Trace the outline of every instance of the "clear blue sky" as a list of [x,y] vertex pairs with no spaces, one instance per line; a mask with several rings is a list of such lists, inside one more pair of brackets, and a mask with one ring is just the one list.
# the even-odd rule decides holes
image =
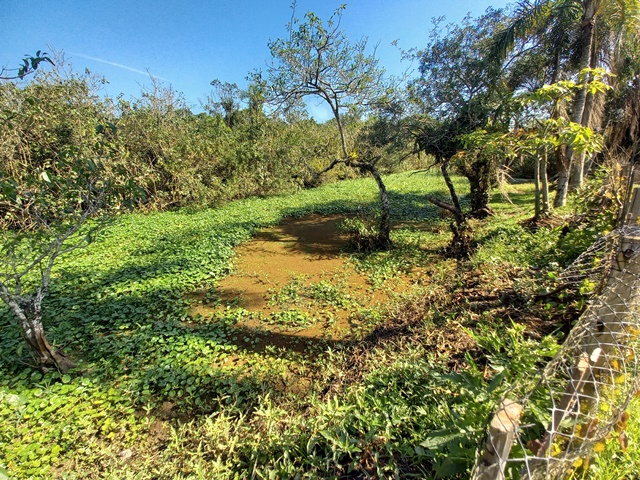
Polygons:
[[[15,67],[25,54],[33,54],[36,50],[62,51],[77,71],[82,72],[86,68],[105,77],[109,82],[104,93],[113,96],[123,93],[126,98],[139,96],[142,86],[150,84],[147,71],[182,94],[194,110],[199,110],[199,100],[206,97],[213,79],[245,85],[244,79],[248,72],[264,66],[269,59],[268,40],[286,36],[286,25],[291,16],[291,0],[0,0],[0,66]],[[397,39],[400,47],[406,49],[425,46],[432,18],[444,15],[448,22],[459,22],[469,11],[474,17],[484,12],[489,5],[499,9],[507,4],[505,0],[298,0],[297,16],[301,18],[306,11],[313,11],[325,19],[342,3],[347,3],[342,25],[349,38],[356,39],[367,36],[371,45],[379,44],[377,52],[381,64],[389,73],[398,74],[409,66],[401,62],[400,53],[390,42]]]

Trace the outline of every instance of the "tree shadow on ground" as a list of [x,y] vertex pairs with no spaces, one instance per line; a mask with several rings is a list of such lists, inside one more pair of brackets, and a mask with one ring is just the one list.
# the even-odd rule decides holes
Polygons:
[[[201,232],[197,227],[165,235],[137,253],[135,265],[124,258],[121,267],[97,273],[88,266],[71,270],[61,269],[52,286],[51,294],[45,301],[45,325],[58,345],[68,345],[70,350],[90,363],[101,363],[111,367],[95,370],[104,379],[117,377],[123,373],[118,369],[135,362],[146,370],[154,368],[160,369],[166,359],[162,356],[154,356],[149,352],[158,351],[154,338],[185,339],[196,336],[203,340],[216,342],[233,353],[233,346],[260,355],[282,356],[283,350],[302,354],[310,349],[317,352],[344,346],[343,342],[330,339],[301,340],[299,336],[284,332],[269,331],[268,336],[277,353],[269,348],[269,343],[259,339],[257,343],[245,342],[244,338],[255,336],[256,331],[244,326],[236,334],[243,340],[233,341],[221,335],[231,327],[185,328],[180,322],[189,321],[184,293],[226,272],[235,246],[251,236],[260,226],[253,221],[232,223],[224,229],[213,232]],[[438,218],[438,209],[426,200],[427,195],[435,192],[413,193],[399,193],[392,190],[389,194],[394,221],[431,221]],[[202,274],[202,269],[210,266],[195,258],[166,258],[162,254],[185,242],[195,245],[203,234],[215,234],[225,239],[223,248],[217,252],[210,252],[209,264],[219,264],[217,271]],[[332,201],[317,204],[307,210],[328,214],[350,214],[375,211],[379,205],[377,201],[363,203],[357,202]],[[15,351],[21,340],[16,330],[13,334],[3,335],[2,349]],[[311,248],[312,253],[335,253],[336,243]],[[319,220],[318,225],[310,225],[306,236],[313,238],[313,229],[326,229],[328,220]],[[0,316],[6,325],[13,324],[8,319],[10,312],[4,307],[0,307]],[[526,203],[527,194],[511,194],[511,201]],[[282,209],[282,217],[302,215],[303,211]],[[4,354],[3,363],[13,361],[18,357]],[[178,279],[173,277],[177,271],[182,273]],[[135,284],[146,283],[146,288]]]

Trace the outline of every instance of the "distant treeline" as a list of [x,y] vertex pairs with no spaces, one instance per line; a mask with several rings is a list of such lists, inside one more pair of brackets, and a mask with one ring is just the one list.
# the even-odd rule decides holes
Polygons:
[[[210,206],[226,201],[250,196],[279,194],[357,175],[357,170],[339,167],[321,176],[316,174],[339,154],[340,146],[335,125],[319,123],[303,114],[273,117],[266,114],[258,94],[243,103],[224,104],[213,94],[202,107],[206,112],[194,114],[177,92],[156,82],[137,99],[109,98],[99,95],[101,81],[90,74],[64,73],[62,67],[47,71],[37,72],[28,84],[4,82],[0,85],[0,175],[19,184],[28,176],[61,174],[66,160],[90,159],[103,165],[108,177],[121,183],[124,179],[133,181],[142,193],[140,208],[161,209],[189,206]],[[348,135],[359,136],[361,144],[370,138],[368,124],[354,116],[345,122]],[[402,155],[395,153],[381,167],[384,172],[398,169]]]

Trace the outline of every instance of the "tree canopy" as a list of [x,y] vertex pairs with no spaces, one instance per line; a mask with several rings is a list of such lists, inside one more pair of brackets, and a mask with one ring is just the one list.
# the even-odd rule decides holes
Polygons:
[[322,174],[340,164],[355,168],[373,175],[380,191],[382,212],[377,243],[381,248],[390,249],[390,215],[386,187],[376,167],[379,158],[363,158],[354,145],[349,145],[343,121],[349,112],[358,116],[371,111],[387,90],[384,74],[374,54],[367,53],[367,38],[351,43],[340,27],[340,22],[345,6],[339,7],[326,22],[312,12],[306,13],[302,24],[295,16],[295,3],[293,4],[294,16],[286,28],[290,37],[269,42],[269,46],[273,59],[267,71],[267,79],[270,90],[269,100],[276,110],[286,111],[301,104],[304,99],[311,96],[319,97],[330,107],[338,130],[340,142],[340,154],[317,174]]

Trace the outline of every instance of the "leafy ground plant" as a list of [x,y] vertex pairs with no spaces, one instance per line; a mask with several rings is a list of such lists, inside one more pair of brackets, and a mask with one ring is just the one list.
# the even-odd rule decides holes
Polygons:
[[[397,225],[392,232],[393,251],[353,255],[353,261],[383,288],[393,288],[394,280],[403,277],[405,288],[386,309],[353,308],[354,332],[349,340],[316,342],[312,355],[297,355],[285,329],[270,338],[264,328],[249,328],[256,314],[235,307],[209,316],[191,316],[192,292],[204,290],[230,271],[235,246],[249,239],[258,228],[310,212],[352,214],[377,202],[367,179],[344,182],[290,196],[243,200],[210,210],[124,215],[80,256],[72,254],[54,269],[44,317],[53,345],[62,346],[78,360],[78,367],[67,373],[36,373],[26,365],[19,332],[12,325],[8,308],[0,308],[1,345],[0,372],[0,473],[17,478],[338,478],[345,475],[390,478],[449,476],[462,479],[470,467],[474,448],[494,399],[505,387],[533,374],[528,355],[547,355],[553,338],[540,343],[540,332],[557,321],[552,308],[534,322],[522,316],[520,307],[490,299],[493,289],[525,285],[528,258],[519,258],[514,266],[505,231],[531,214],[517,199],[532,195],[529,185],[510,192],[515,205],[494,201],[496,215],[478,228],[480,242],[494,242],[498,255],[479,254],[463,268],[441,255],[448,240],[446,226],[423,196],[441,183],[435,174],[402,174],[386,177]],[[342,303],[348,294],[355,300],[364,292],[317,282],[299,288],[299,294],[310,301]],[[517,233],[547,253],[551,265],[553,253],[536,234],[523,230]],[[285,324],[318,321],[314,314],[294,312]]]
[[[44,299],[44,323],[54,347],[61,347],[75,358],[79,366],[64,377],[54,372],[33,376],[19,332],[7,307],[0,308],[3,356],[0,362],[0,395],[2,423],[0,466],[16,478],[49,478],[52,472],[69,470],[74,461],[82,463],[86,476],[97,475],[88,465],[108,465],[132,451],[143,461],[151,453],[133,448],[157,437],[160,443],[168,441],[171,421],[228,409],[235,415],[250,411],[259,397],[283,380],[288,360],[271,355],[262,356],[241,345],[246,333],[233,328],[243,313],[238,312],[215,319],[192,321],[188,312],[190,301],[184,295],[209,284],[229,271],[234,247],[250,238],[257,228],[277,222],[283,217],[311,213],[347,213],[377,200],[364,181],[355,181],[307,191],[295,196],[240,201],[216,210],[170,212],[150,215],[134,214],[121,216],[109,230],[81,254],[74,252],[52,270],[49,296]],[[100,453],[106,442],[110,447]]]

